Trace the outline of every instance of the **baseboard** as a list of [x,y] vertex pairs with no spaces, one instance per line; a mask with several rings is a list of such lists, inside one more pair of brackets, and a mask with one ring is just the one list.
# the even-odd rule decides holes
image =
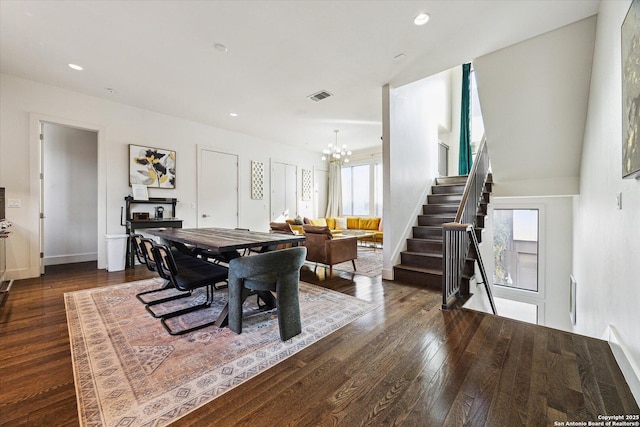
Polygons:
[[44,265],[46,266],[64,264],[83,262],[92,261],[96,261],[98,257],[96,252],[92,253],[74,254],[54,256],[46,256],[44,259]]
[[383,267],[382,272],[382,279],[387,280],[394,280],[393,268],[391,269],[384,269]]
[[613,354],[634,397],[636,402],[640,404],[640,369],[633,359],[628,349],[620,339],[620,337],[616,329],[613,325],[609,325],[608,341]]

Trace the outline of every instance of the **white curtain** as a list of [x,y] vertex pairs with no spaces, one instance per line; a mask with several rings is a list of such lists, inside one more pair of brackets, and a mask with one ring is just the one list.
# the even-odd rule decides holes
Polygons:
[[328,196],[326,217],[331,218],[341,216],[342,210],[342,193],[341,170],[341,166],[337,163],[329,163],[329,173]]

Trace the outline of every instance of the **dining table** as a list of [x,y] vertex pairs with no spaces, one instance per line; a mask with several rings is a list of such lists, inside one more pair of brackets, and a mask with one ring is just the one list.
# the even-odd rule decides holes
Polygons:
[[[246,249],[260,248],[265,250],[269,248],[288,243],[296,245],[305,241],[305,235],[290,234],[275,232],[264,232],[241,229],[215,228],[148,228],[144,232],[168,241],[175,245],[187,245],[191,247],[192,253],[196,254],[205,251],[209,254],[220,255],[223,261],[227,262],[242,255]],[[269,291],[257,293],[269,309],[274,308],[276,304],[275,299]],[[228,302],[218,316],[215,326],[225,327],[228,322]]]

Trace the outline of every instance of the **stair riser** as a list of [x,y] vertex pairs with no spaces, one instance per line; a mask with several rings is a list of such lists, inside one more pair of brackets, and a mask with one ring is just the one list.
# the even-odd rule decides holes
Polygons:
[[445,223],[453,222],[455,220],[455,216],[437,215],[418,215],[418,225],[423,226],[440,226]]
[[404,282],[403,283],[420,285],[430,289],[442,290],[442,275],[409,271],[394,267],[394,281]]
[[428,241],[417,239],[407,239],[407,250],[414,252],[433,252],[442,253],[442,241]]
[[462,185],[438,185],[432,186],[432,194],[458,194],[462,195],[463,194],[465,185],[461,184]]
[[416,238],[435,240],[442,240],[443,236],[442,235],[442,227],[434,229],[432,228],[417,227],[413,227],[413,237]]
[[456,215],[458,209],[458,205],[430,205],[426,204],[428,205],[423,205],[423,214],[427,215],[434,214],[449,214],[446,216]]
[[426,255],[419,255],[410,253],[403,252],[401,255],[401,264],[409,266],[416,267],[432,269],[442,269],[442,257],[437,257]]
[[459,204],[462,198],[462,194],[436,194],[434,195],[428,195],[427,198],[428,204]]
[[465,176],[456,176],[454,177],[442,177],[436,178],[436,184],[449,184],[462,185],[466,184],[467,177]]

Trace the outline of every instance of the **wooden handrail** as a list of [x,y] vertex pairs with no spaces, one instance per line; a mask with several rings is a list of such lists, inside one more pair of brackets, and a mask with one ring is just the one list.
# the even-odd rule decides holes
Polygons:
[[480,163],[479,161],[486,147],[486,136],[483,136],[479,147],[477,156],[476,157],[476,161],[473,162],[472,168],[468,175],[460,205],[456,214],[455,223],[461,223],[463,213],[466,206],[469,195],[470,194],[473,181],[474,180],[470,178],[476,176],[478,166]]

